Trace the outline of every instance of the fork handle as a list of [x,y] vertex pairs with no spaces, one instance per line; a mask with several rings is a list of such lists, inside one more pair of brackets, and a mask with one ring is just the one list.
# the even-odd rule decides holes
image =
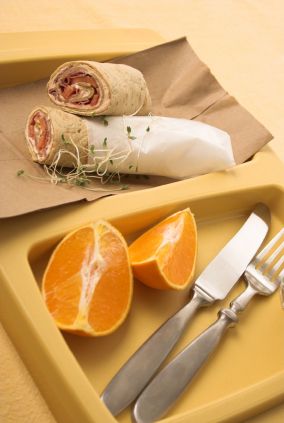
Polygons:
[[144,390],[136,402],[133,412],[136,423],[149,423],[163,416],[185,389],[194,376],[215,350],[219,344],[227,328],[238,322],[238,318],[237,313],[243,310],[251,299],[257,292],[249,286],[230,304],[230,308],[226,308],[219,311],[217,320],[207,329],[196,338],[180,353],[163,369],[157,375]]
[[146,388],[139,397],[134,407],[133,414],[136,423],[148,423],[157,420],[163,416],[181,394],[194,376],[218,345],[227,328],[238,320],[235,313],[231,313],[229,309],[219,311],[219,319],[193,341],[164,368],[158,374]]
[[250,285],[248,285],[246,289],[237,297],[230,303],[230,310],[236,314],[243,311],[246,307],[247,305],[250,301],[257,293],[256,289],[252,288],[254,287]]

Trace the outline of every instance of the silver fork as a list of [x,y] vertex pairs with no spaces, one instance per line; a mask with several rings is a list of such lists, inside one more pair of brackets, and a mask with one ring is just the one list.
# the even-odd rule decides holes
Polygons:
[[284,278],[284,227],[255,258],[251,262],[245,271],[244,276],[248,284],[247,288],[236,298],[231,302],[230,307],[220,310],[218,314],[218,319],[194,340],[165,367],[152,380],[137,399],[133,411],[133,417],[135,422],[140,423],[150,423],[164,415],[171,406],[181,394],[192,379],[218,345],[221,340],[223,335],[228,327],[233,326],[238,322],[238,313],[244,310],[252,298],[257,294],[268,296],[274,293]]

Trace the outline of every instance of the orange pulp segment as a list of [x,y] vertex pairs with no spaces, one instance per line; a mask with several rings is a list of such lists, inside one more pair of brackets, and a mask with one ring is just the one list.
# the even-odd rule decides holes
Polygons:
[[189,285],[193,278],[195,268],[197,249],[197,233],[195,219],[189,208],[187,208],[168,217],[153,227],[143,234],[130,245],[129,250],[130,260],[134,276],[143,283],[151,287],[158,289],[173,289],[180,290],[185,288]]
[[66,236],[57,246],[50,259],[43,277],[42,291],[45,302],[57,325],[61,329],[82,335],[95,336],[107,335],[120,326],[127,316],[131,304],[133,288],[132,274],[129,259],[127,245],[122,235],[108,222],[101,220],[93,224],[77,229]]

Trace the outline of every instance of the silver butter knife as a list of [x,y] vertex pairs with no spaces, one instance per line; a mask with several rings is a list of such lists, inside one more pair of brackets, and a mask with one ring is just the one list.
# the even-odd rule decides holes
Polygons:
[[242,275],[264,239],[268,231],[270,222],[270,211],[264,204],[258,204],[241,228],[210,263],[197,279],[193,288],[193,295],[192,300],[165,322],[127,361],[109,383],[102,394],[101,399],[114,416],[118,414],[134,401],[153,376],[180,338],[190,320],[199,307],[209,305],[218,300],[224,299]]

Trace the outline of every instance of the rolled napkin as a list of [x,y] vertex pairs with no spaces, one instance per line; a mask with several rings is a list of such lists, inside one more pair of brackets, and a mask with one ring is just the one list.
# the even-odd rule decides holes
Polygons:
[[178,179],[182,179],[228,168],[235,164],[230,137],[226,132],[203,123],[189,120],[156,116],[125,116],[113,117],[81,118],[50,107],[40,106],[33,110],[28,118],[25,134],[28,146],[34,161],[41,163],[70,167],[84,165],[100,175],[104,173],[158,175]]
[[103,115],[129,115],[134,114],[141,115],[145,115],[149,113],[151,105],[151,101],[147,86],[142,73],[135,68],[122,64],[103,63],[88,61],[74,61],[67,62],[57,68],[51,76],[47,86],[48,94],[52,102],[59,106],[64,110],[72,113],[86,116]]

